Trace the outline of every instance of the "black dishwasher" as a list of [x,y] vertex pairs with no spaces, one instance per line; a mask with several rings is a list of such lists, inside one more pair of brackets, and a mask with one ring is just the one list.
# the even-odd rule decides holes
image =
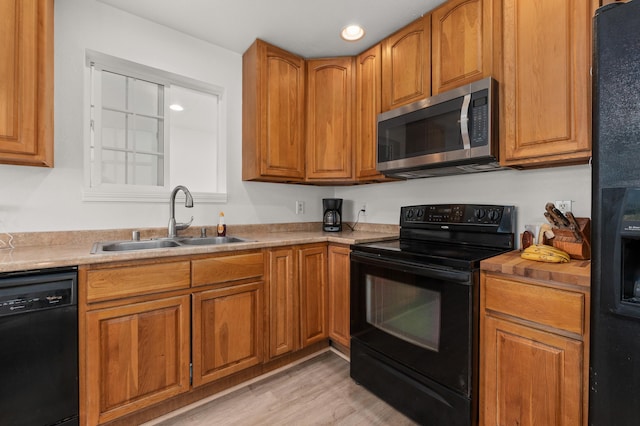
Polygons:
[[0,274],[0,424],[16,426],[78,425],[78,343],[77,268],[58,268],[27,272]]

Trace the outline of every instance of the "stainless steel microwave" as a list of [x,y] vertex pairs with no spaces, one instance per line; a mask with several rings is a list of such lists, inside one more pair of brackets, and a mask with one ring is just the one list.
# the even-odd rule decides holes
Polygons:
[[378,115],[377,126],[377,169],[387,176],[399,178],[417,178],[497,170],[502,169],[498,161],[498,143],[494,134],[497,130],[497,83],[490,77]]

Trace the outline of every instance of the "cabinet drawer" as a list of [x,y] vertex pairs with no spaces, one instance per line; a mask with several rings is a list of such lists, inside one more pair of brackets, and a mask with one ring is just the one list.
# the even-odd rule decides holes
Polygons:
[[580,293],[545,287],[529,284],[522,282],[491,277],[487,277],[484,292],[486,310],[498,312],[543,325],[582,335],[585,331],[585,296]]
[[264,274],[264,260],[262,252],[253,253],[214,257],[202,259],[197,259],[192,261],[192,280],[193,286],[198,286],[252,278],[262,277]]
[[190,284],[190,261],[179,261],[165,263],[92,270],[87,272],[87,302],[94,302],[165,291],[189,288]]

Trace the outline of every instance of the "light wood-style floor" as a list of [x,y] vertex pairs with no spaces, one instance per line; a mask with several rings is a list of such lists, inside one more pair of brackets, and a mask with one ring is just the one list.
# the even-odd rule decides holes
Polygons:
[[282,372],[244,387],[224,396],[170,418],[164,417],[158,422],[151,422],[158,426],[252,425],[380,425],[408,426],[416,424],[349,378],[349,363],[338,355],[329,351]]

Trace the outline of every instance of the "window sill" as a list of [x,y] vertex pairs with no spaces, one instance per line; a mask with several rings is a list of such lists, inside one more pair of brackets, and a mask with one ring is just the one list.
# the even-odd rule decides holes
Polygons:
[[[84,190],[82,194],[82,202],[117,202],[140,203],[168,203],[170,196],[170,192],[142,192],[138,193],[130,192],[104,191]],[[191,192],[195,203],[216,204],[226,203],[228,198],[227,193],[217,193]],[[178,198],[184,199],[184,195],[179,193]]]

